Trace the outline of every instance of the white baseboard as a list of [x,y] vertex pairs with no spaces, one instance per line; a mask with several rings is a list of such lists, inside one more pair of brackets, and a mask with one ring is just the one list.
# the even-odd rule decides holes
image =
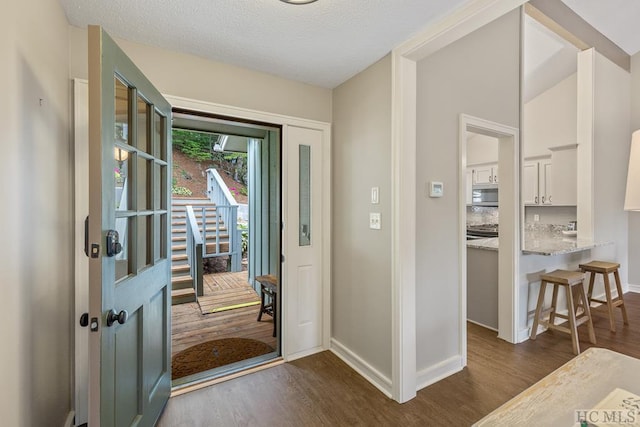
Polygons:
[[288,362],[301,358],[305,357],[321,352],[325,350],[322,346],[318,346],[311,349],[306,350],[299,352],[289,354],[285,357],[284,358],[286,362]]
[[495,328],[484,324],[467,318],[467,322],[477,325],[482,327],[493,331],[498,332],[498,329]]
[[530,339],[530,328],[527,327],[527,328],[522,329],[518,332],[517,337],[517,343],[521,343]]
[[456,355],[433,366],[420,370],[417,374],[417,384],[416,391],[426,387],[462,370],[464,367],[464,361],[461,355]]
[[334,338],[331,338],[331,351],[353,369],[357,372],[389,398],[392,398],[391,387],[391,379],[387,377],[376,369],[363,359]]
[[631,292],[636,293],[640,293],[640,285],[630,284],[628,284],[628,291]]
[[75,425],[75,413],[73,410],[68,413],[68,414],[64,424],[64,427],[74,427]]

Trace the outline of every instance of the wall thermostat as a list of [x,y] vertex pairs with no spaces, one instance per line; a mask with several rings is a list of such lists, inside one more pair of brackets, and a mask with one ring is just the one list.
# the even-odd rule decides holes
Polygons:
[[442,197],[444,191],[443,184],[444,183],[440,182],[433,181],[429,183],[429,196],[433,198],[438,197]]

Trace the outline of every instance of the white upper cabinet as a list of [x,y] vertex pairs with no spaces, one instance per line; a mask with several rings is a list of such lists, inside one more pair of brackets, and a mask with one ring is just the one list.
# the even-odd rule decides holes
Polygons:
[[526,205],[537,205],[539,202],[538,180],[539,172],[539,162],[535,161],[530,161],[524,163],[523,170],[523,178],[522,193],[523,203]]
[[551,160],[553,165],[551,176],[551,192],[552,198],[550,203],[554,205],[573,206],[577,205],[577,144],[551,148],[552,154]]
[[468,205],[472,205],[472,195],[473,177],[474,173],[473,169],[469,168],[467,168],[466,173],[466,204]]
[[553,169],[552,159],[548,159],[540,161],[539,166],[539,201],[541,205],[550,205],[554,204],[553,181],[553,177],[552,173]]
[[478,166],[473,167],[473,184],[477,185],[486,184],[494,184],[498,183],[498,168],[497,164]]

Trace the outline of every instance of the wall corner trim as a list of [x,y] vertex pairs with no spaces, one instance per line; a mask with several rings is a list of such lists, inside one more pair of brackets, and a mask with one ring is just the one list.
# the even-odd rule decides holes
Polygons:
[[417,372],[417,387],[416,391],[426,387],[462,370],[465,365],[463,355],[456,355]]
[[379,371],[363,359],[334,338],[332,338],[330,350],[338,357],[378,389],[386,396],[390,398],[392,397],[391,388],[391,379],[384,375]]

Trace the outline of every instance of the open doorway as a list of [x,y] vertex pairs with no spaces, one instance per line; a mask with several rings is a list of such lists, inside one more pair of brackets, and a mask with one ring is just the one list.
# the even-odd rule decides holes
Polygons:
[[[185,111],[173,111],[172,240],[172,380],[174,388],[227,375],[273,360],[281,355],[280,344],[278,300],[281,296],[277,289],[280,273],[281,233],[281,128],[275,125],[242,122],[231,119],[198,115]],[[276,287],[265,288],[264,276],[272,277]]]
[[466,130],[466,143],[467,163],[466,176],[466,233],[467,245],[466,249],[467,259],[467,321],[497,332],[498,328],[498,282],[499,262],[498,258],[499,244],[499,226],[500,222],[499,211],[499,142],[498,138]]
[[[467,315],[477,316],[484,300],[486,316],[474,322],[497,331],[498,337],[510,342],[516,342],[518,311],[518,288],[512,284],[517,282],[519,258],[520,224],[519,168],[520,156],[518,133],[517,129],[486,120],[462,114],[459,120],[460,177],[459,181],[460,267],[460,303],[461,307],[460,330],[462,354],[466,366],[467,342]],[[468,267],[476,264],[469,264],[467,249],[474,240],[467,240],[467,219],[483,222],[488,218],[497,222],[498,236],[487,239],[477,262],[477,268],[487,273],[485,279],[491,283],[484,284],[494,289],[482,290],[472,298],[474,282],[468,280]],[[469,161],[469,154],[473,162],[475,154],[468,151],[468,145],[473,144],[475,138],[479,146],[472,146],[484,152],[474,167]],[[472,205],[475,197],[477,209],[495,207],[495,210],[467,214],[467,206]],[[484,190],[474,194],[475,189]],[[477,300],[481,294],[483,301]]]

